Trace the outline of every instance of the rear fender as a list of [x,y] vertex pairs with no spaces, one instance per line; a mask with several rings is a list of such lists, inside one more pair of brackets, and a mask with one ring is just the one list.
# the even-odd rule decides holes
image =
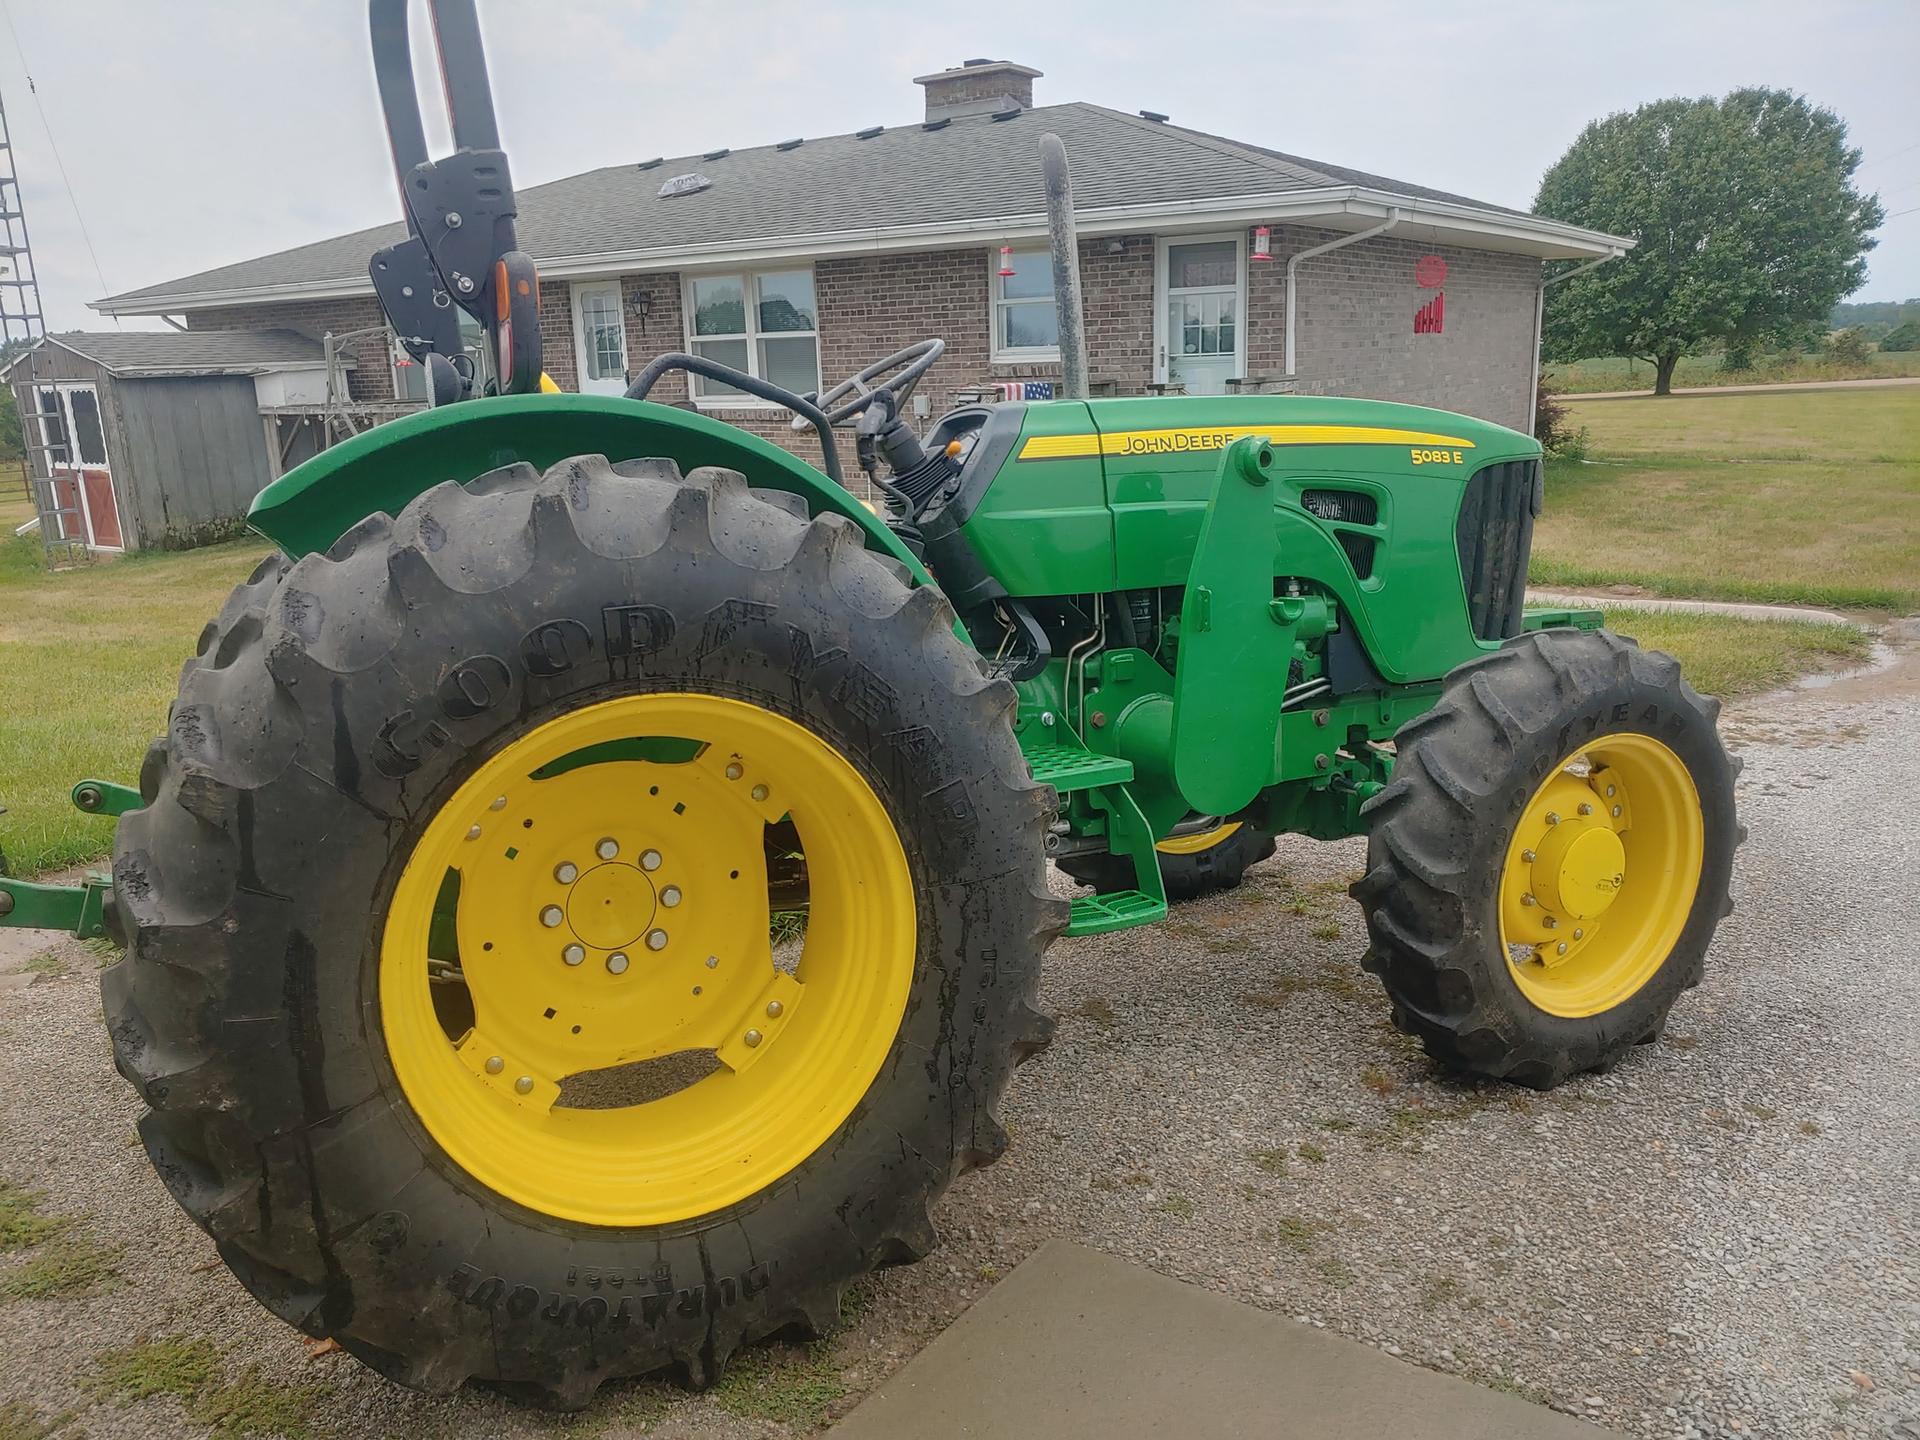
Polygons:
[[574,455],[600,454],[615,462],[646,457],[669,457],[685,472],[706,464],[740,470],[754,486],[801,494],[811,512],[844,514],[863,530],[868,548],[905,563],[917,584],[933,583],[923,566],[873,512],[822,473],[761,437],[697,413],[648,402],[560,392],[495,397],[408,414],[327,449],[268,486],[254,499],[248,523],[293,558],[329,549],[349,528],[373,513],[398,514],[415,496],[449,479],[465,483],[490,470],[523,461],[542,469]]

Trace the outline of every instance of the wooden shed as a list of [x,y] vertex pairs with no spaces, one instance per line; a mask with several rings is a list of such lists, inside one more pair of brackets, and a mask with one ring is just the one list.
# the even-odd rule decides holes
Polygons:
[[289,329],[197,331],[62,333],[47,335],[0,370],[14,390],[34,472],[51,484],[36,485],[47,535],[103,551],[185,547],[223,536],[243,517],[252,499],[277,473],[263,409],[325,402],[326,360],[321,342]]

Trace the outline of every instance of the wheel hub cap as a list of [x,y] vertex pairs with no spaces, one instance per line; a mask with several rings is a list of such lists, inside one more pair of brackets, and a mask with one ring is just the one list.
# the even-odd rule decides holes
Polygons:
[[1531,871],[1534,892],[1552,911],[1578,920],[1598,917],[1612,904],[1624,882],[1625,848],[1618,835],[1604,822],[1595,820],[1581,825],[1559,824],[1543,843]]
[[657,907],[656,891],[644,872],[634,864],[604,863],[587,872],[570,889],[565,902],[565,913],[573,934],[588,947],[612,950],[637,943],[653,920]]

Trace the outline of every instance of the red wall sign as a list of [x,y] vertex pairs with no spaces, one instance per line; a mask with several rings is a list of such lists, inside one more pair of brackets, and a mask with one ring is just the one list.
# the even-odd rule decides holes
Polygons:
[[1436,289],[1443,285],[1448,275],[1448,266],[1443,257],[1436,254],[1428,254],[1420,257],[1415,264],[1415,281],[1421,288]]

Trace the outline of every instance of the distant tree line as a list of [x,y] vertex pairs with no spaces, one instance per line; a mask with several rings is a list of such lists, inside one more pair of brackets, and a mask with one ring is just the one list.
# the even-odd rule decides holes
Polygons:
[[1835,330],[1858,328],[1870,339],[1879,339],[1895,329],[1912,324],[1920,324],[1920,297],[1900,301],[1866,302],[1848,302],[1835,305],[1828,318],[1829,328]]

